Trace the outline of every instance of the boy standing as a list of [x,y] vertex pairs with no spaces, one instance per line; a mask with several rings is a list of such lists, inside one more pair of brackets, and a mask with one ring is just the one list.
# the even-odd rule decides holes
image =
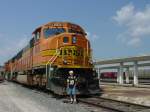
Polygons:
[[73,102],[76,103],[77,103],[76,96],[76,87],[77,79],[72,70],[70,72],[69,70],[69,75],[67,79],[67,90],[69,91],[67,91],[70,96],[70,100],[72,104]]

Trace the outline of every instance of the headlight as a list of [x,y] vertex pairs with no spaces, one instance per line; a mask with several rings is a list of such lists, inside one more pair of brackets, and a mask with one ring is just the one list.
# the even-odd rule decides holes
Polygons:
[[66,64],[67,64],[67,60],[63,60],[63,63]]

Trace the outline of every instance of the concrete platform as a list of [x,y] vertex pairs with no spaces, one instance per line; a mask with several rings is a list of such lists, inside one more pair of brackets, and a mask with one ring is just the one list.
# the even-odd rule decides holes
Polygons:
[[[49,94],[45,93],[35,90],[33,90],[23,87],[20,85],[5,81],[4,83],[0,83],[0,112],[91,112],[84,107],[78,104],[74,104],[74,105],[69,103],[67,104],[62,102],[62,100],[54,98],[52,95],[47,95]],[[98,112],[102,112],[104,111],[100,111]]]
[[116,100],[129,102],[134,103],[145,105],[150,106],[150,86],[142,86],[142,85],[138,87],[132,87],[132,85],[122,85],[122,86],[115,84],[117,85],[113,84],[115,85],[107,84],[101,84],[101,86],[99,87],[101,87],[103,91],[102,93],[102,97],[107,98],[114,99]]

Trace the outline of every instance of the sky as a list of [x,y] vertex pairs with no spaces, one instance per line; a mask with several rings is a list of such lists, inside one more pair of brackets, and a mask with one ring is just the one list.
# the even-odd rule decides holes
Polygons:
[[131,56],[148,55],[150,54],[150,4],[150,0],[0,0],[0,65],[1,65],[16,54],[16,53],[26,45],[31,38],[31,34],[34,29],[43,24],[54,21],[67,21],[75,23],[81,26],[87,32],[89,40],[90,40],[93,52],[93,59],[106,59]]

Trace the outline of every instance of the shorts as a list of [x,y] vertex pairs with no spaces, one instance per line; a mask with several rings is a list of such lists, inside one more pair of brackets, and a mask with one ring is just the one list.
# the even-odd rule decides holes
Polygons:
[[76,93],[76,88],[74,87],[72,88],[67,88],[67,91],[68,95],[75,95]]

